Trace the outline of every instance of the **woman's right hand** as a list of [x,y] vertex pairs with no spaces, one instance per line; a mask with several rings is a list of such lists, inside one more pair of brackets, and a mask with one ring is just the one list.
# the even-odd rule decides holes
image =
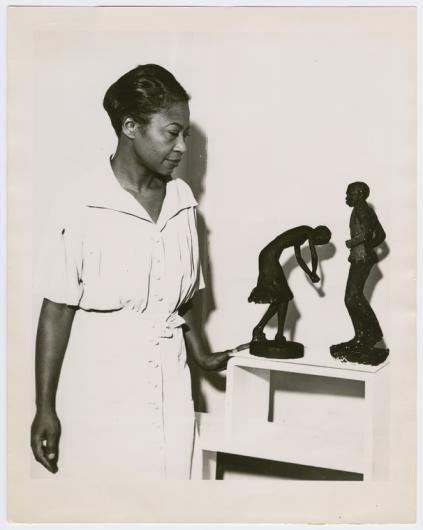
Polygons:
[[59,450],[59,442],[61,431],[60,421],[55,411],[51,410],[45,411],[38,411],[33,421],[31,428],[31,445],[34,456],[36,460],[52,473],[55,473],[59,470],[57,465]]

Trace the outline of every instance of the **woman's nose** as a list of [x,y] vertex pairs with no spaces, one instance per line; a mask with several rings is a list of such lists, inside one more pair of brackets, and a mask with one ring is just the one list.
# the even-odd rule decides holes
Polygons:
[[182,133],[178,135],[177,142],[174,147],[174,150],[183,154],[186,150],[186,141],[184,136]]

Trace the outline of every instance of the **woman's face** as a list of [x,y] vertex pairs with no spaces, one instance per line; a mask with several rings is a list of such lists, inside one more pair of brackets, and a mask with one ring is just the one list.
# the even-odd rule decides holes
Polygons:
[[152,115],[150,122],[147,126],[143,127],[138,124],[135,130],[133,146],[139,163],[151,171],[164,176],[169,176],[179,163],[186,150],[186,138],[189,133],[189,108],[187,102],[177,102],[161,112]]

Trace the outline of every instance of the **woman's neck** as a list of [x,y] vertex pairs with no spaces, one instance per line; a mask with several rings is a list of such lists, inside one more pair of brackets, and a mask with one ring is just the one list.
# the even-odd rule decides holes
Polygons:
[[111,161],[111,165],[116,178],[124,189],[137,193],[141,192],[144,189],[149,189],[158,185],[160,180],[156,174],[144,166],[140,165],[134,156],[132,151],[127,148],[119,142],[117,149]]

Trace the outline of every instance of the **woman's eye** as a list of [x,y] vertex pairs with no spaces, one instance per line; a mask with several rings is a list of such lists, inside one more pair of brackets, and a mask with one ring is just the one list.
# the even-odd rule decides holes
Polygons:
[[169,130],[167,131],[170,136],[174,137],[178,136],[179,132],[180,131]]

